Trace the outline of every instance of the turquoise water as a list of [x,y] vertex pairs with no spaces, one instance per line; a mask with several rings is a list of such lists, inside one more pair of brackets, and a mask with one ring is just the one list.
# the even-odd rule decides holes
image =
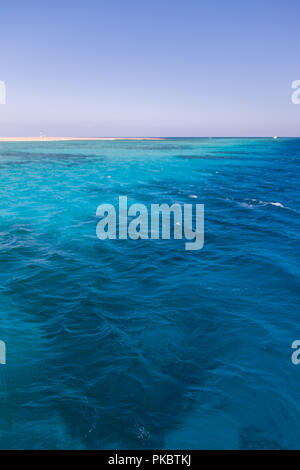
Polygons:
[[[298,448],[300,440],[300,367],[291,363],[291,342],[300,338],[299,319],[299,173],[300,139],[170,139],[163,141],[144,141],[28,143],[0,143],[0,308],[1,314],[0,337],[7,345],[7,365],[0,365],[0,447],[4,449],[121,449],[164,448],[178,449]],[[201,251],[185,251],[184,240],[99,240],[96,236],[96,207],[104,202],[117,205],[119,196],[128,196],[128,203],[203,203],[205,207],[205,245]]]

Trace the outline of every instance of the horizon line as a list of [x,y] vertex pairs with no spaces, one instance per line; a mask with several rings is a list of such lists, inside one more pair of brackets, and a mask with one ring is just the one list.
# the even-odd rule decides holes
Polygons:
[[72,137],[46,136],[42,135],[33,137],[29,136],[0,137],[0,142],[44,142],[67,141],[107,141],[130,140],[134,140],[138,141],[145,140],[158,140],[185,139],[271,139],[275,140],[282,139],[299,139],[300,136],[162,136],[140,137],[127,136],[111,137]]

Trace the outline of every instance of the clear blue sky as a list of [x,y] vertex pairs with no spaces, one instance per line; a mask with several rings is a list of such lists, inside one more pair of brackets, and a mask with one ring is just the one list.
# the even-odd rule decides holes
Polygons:
[[12,1],[1,2],[0,45],[1,49],[0,78],[7,84],[7,105],[0,105],[0,136],[38,135],[41,130],[47,135],[64,136],[252,136],[276,135],[300,136],[300,106],[291,103],[291,82],[300,78],[299,46],[300,42],[300,2],[295,0],[253,0],[249,1],[213,0],[84,0]]

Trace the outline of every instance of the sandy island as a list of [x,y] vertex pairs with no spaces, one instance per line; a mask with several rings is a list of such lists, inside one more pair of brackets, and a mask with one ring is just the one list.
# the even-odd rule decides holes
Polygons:
[[0,137],[0,142],[36,142],[68,141],[104,141],[125,140],[163,140],[163,138],[155,137],[152,138],[148,137],[50,137],[42,136],[40,137]]

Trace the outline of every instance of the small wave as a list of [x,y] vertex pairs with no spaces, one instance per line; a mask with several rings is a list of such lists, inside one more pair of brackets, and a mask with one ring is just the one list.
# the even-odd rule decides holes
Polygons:
[[282,208],[287,209],[291,209],[288,207],[283,205],[283,204],[279,202],[275,202],[269,201],[271,202],[265,201],[259,201],[259,205],[266,206],[271,205]]
[[283,208],[285,208],[285,206],[278,202],[270,202],[269,204]]
[[253,199],[249,200],[247,200],[239,204],[243,207],[251,208],[256,207],[265,207],[271,205],[282,208],[286,209],[290,209],[289,207],[285,206],[281,203],[279,202],[265,201]]

